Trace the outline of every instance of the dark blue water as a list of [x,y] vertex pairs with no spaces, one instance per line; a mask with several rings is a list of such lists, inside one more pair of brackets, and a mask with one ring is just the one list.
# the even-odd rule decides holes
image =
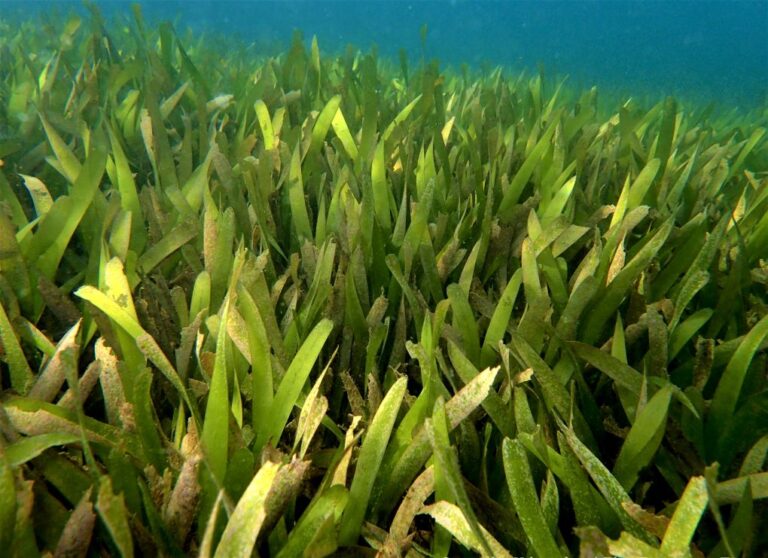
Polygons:
[[[264,44],[288,44],[293,29],[301,29],[307,39],[316,34],[323,52],[339,51],[350,43],[365,50],[375,43],[382,55],[396,56],[400,48],[405,48],[413,59],[419,60],[423,53],[420,29],[427,24],[426,57],[440,59],[445,66],[466,63],[476,66],[501,64],[516,69],[544,67],[547,72],[568,75],[570,82],[580,88],[595,84],[625,94],[658,96],[671,94],[730,107],[749,108],[768,104],[768,0],[628,1],[624,0],[518,1],[356,1],[304,0],[263,1],[147,0],[140,3],[148,20],[171,19],[182,27],[228,34]],[[0,0],[7,12],[24,4],[25,12],[57,6],[78,6],[78,2]],[[96,2],[107,15],[128,11],[129,2],[112,0]]]

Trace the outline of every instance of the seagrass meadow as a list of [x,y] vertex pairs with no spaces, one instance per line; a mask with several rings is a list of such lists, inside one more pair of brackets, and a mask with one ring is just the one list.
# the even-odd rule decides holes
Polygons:
[[169,24],[147,24],[139,13],[109,24],[99,16],[0,22],[0,554],[7,556],[393,557],[402,556],[756,556],[767,552],[768,440],[768,106],[728,113],[668,98],[649,103],[571,89],[567,82],[502,70],[443,69],[430,60],[387,60],[353,49],[331,55],[298,35],[286,50],[271,58],[232,40],[180,33]]

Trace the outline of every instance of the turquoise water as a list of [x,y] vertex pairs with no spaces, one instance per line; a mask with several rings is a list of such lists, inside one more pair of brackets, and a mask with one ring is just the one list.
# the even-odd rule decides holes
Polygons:
[[[170,19],[182,27],[239,37],[248,42],[277,47],[288,43],[294,29],[302,30],[306,39],[316,35],[323,51],[339,51],[349,44],[365,49],[375,44],[381,54],[395,57],[403,47],[412,59],[437,58],[445,65],[469,64],[475,67],[500,64],[516,69],[543,67],[548,74],[568,75],[570,83],[582,88],[595,84],[623,94],[659,96],[671,94],[728,107],[751,108],[768,103],[768,0],[670,1],[581,0],[561,1],[343,1],[262,1],[147,0],[139,3],[148,20]],[[4,13],[41,11],[83,9],[80,2],[0,0]],[[93,2],[108,16],[128,12],[131,2],[114,0]],[[426,23],[426,42],[422,42],[421,30]]]

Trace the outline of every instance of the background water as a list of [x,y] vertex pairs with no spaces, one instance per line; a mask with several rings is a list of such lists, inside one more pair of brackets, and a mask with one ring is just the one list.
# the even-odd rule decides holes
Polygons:
[[[421,26],[427,24],[426,57],[440,59],[444,65],[470,64],[475,66],[503,64],[515,69],[544,67],[547,73],[567,74],[570,83],[582,88],[596,84],[622,94],[659,96],[670,94],[705,102],[715,101],[719,106],[747,109],[768,103],[768,0],[686,0],[653,1],[601,0],[510,1],[295,0],[269,1],[147,0],[140,2],[147,20],[173,19],[178,26],[224,33],[262,44],[287,45],[294,29],[302,30],[307,40],[316,34],[323,52],[339,51],[349,44],[365,49],[376,43],[381,54],[396,57],[400,48],[405,48],[413,60],[422,58]],[[36,10],[83,9],[79,1],[0,0],[1,12],[28,15]],[[129,11],[130,2],[119,0],[95,1],[107,16]]]

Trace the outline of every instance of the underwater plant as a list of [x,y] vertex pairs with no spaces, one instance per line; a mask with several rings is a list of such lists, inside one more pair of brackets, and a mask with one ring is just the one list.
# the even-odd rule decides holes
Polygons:
[[316,38],[307,47],[299,34],[279,56],[259,58],[248,48],[145,23],[137,8],[133,19],[108,24],[100,17],[0,22],[0,546],[10,555],[319,556],[519,555],[730,556],[765,553],[768,433],[768,143],[765,136],[768,107],[728,114],[667,98],[652,105],[569,89],[540,75],[442,70],[435,61],[411,67],[355,50],[322,56]]

